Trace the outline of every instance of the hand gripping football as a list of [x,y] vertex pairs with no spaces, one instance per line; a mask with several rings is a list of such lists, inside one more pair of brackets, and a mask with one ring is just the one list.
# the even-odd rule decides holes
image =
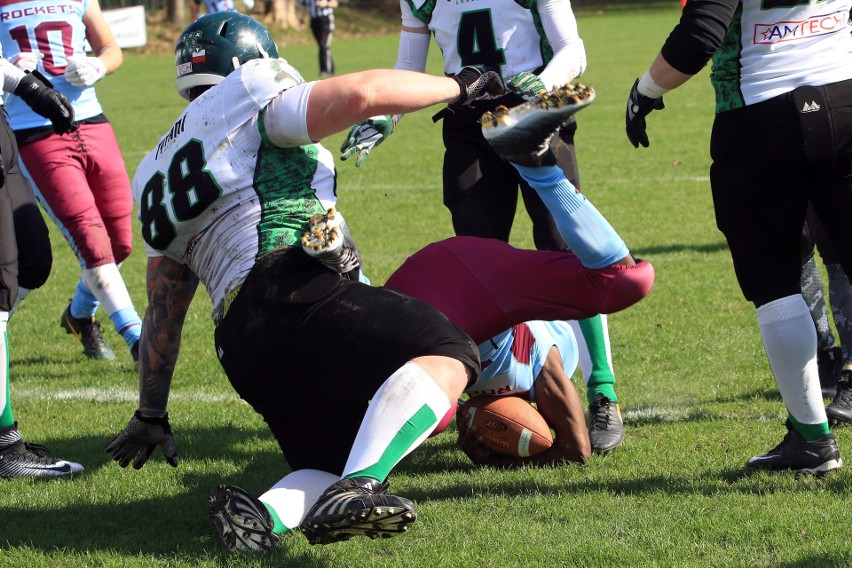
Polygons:
[[549,426],[537,409],[524,399],[517,396],[485,396],[479,395],[464,402],[459,411],[459,420],[465,420],[468,427],[475,425],[484,440],[484,445],[492,451],[503,454],[518,457],[529,457],[549,449],[553,443],[553,437]]

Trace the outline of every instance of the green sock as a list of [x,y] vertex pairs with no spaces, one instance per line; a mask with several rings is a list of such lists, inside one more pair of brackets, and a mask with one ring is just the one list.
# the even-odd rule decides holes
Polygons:
[[346,475],[347,478],[362,477],[370,477],[380,482],[384,481],[399,461],[411,450],[415,443],[424,433],[433,429],[437,422],[436,414],[428,405],[424,404],[404,425],[396,434],[377,462],[363,469]]
[[607,339],[601,315],[597,315],[578,322],[588,349],[592,367],[592,371],[587,382],[587,399],[589,404],[593,403],[596,395],[601,394],[614,402],[618,401],[614,390],[615,378],[609,363],[607,345]]
[[0,346],[0,358],[3,358],[0,362],[0,373],[3,373],[0,377],[0,389],[5,390],[5,405],[0,408],[0,429],[14,425],[14,418],[11,403],[8,358],[8,336],[5,330],[2,333],[2,346]]
[[287,534],[290,530],[285,526],[276,512],[273,507],[266,503],[262,502],[264,506],[270,514],[272,518],[273,522],[272,532],[279,535]]
[[797,421],[788,413],[788,418],[796,431],[800,433],[805,440],[810,442],[818,439],[830,433],[828,422],[824,422],[816,424],[802,424]]

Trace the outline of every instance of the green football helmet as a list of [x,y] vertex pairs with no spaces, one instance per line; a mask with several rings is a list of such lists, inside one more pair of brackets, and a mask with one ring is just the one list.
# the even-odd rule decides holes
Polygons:
[[244,14],[236,12],[220,12],[204,15],[187,27],[179,38],[175,52],[175,60],[177,77],[176,86],[181,96],[190,101],[190,90],[195,87],[216,85],[237,68],[248,61],[261,58],[278,58],[279,54],[274,41],[268,30],[258,21]]

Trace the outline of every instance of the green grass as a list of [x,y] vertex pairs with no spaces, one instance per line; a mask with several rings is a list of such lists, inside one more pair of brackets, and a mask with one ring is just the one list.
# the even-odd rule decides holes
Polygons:
[[[206,496],[217,483],[230,482],[259,494],[288,471],[262,420],[235,396],[214,356],[208,298],[201,290],[190,311],[169,407],[181,460],[174,470],[157,454],[141,471],[119,469],[102,450],[136,409],[136,380],[129,355],[113,331],[106,334],[120,358],[114,363],[84,361],[78,344],[58,327],[59,317],[79,275],[78,263],[52,226],[55,263],[50,281],[23,304],[10,325],[13,405],[24,436],[86,466],[84,474],[73,480],[41,482],[14,480],[0,483],[0,566],[20,567],[429,566],[454,567],[495,566],[743,566],[849,566],[852,549],[846,526],[852,476],[846,469],[821,479],[744,472],[744,460],[781,440],[784,410],[762,350],[753,308],[740,296],[725,243],[714,224],[707,171],[713,104],[706,73],[666,97],[667,109],[649,117],[650,149],[633,150],[624,133],[624,104],[632,82],[649,65],[679,14],[675,6],[663,11],[583,12],[579,21],[591,64],[583,80],[597,89],[597,102],[579,115],[578,151],[584,190],[638,254],[654,263],[657,285],[645,301],[610,318],[618,391],[628,427],[625,445],[614,453],[577,466],[505,472],[474,468],[457,449],[450,433],[432,439],[401,463],[391,480],[394,491],[416,500],[420,517],[409,534],[386,541],[359,540],[312,548],[300,537],[288,538],[273,555],[225,554],[206,514]],[[403,118],[398,131],[357,170],[352,163],[339,164],[340,205],[362,248],[369,273],[377,283],[419,246],[452,234],[448,216],[440,201],[441,126],[432,124],[429,110]],[[175,119],[184,104],[173,89],[173,58],[128,54],[124,67],[99,87],[100,96],[115,127],[131,174],[137,163]],[[335,56],[341,72],[394,64],[397,38],[387,36],[334,41]],[[144,250],[140,239],[122,271],[139,310],[145,309]],[[281,53],[313,80],[316,76],[315,45],[284,46]],[[529,223],[519,212],[512,242],[531,247]],[[850,431],[837,429],[842,449],[852,448]],[[440,55],[430,57],[430,70],[440,72]],[[325,142],[335,152],[343,134]]]

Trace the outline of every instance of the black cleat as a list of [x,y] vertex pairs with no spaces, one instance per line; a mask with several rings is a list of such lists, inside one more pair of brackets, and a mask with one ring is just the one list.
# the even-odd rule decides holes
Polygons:
[[821,475],[843,466],[836,437],[830,433],[816,440],[808,442],[794,429],[788,419],[786,426],[788,431],[781,443],[765,454],[756,456],[748,460],[746,466],[752,469],[773,471],[790,470],[798,472]]
[[365,536],[371,538],[388,538],[408,530],[409,526],[417,519],[413,503],[407,499],[385,493],[387,486],[369,477],[344,478],[329,487],[308,512],[299,527],[311,545],[324,544],[348,540],[354,536]]
[[524,166],[532,167],[555,164],[555,159],[549,149],[549,139],[572,115],[593,102],[595,95],[594,89],[578,83],[574,85],[568,84],[537,95],[531,100],[510,109],[500,105],[493,111],[486,112],[480,119],[484,138],[500,157],[508,161]]
[[601,454],[609,452],[622,444],[625,433],[619,404],[598,392],[589,408],[587,416],[587,421],[591,446],[594,453]]
[[836,393],[832,401],[826,409],[826,413],[831,424],[835,425],[852,423],[852,369],[846,369],[842,371],[836,387]]
[[311,217],[309,227],[301,237],[301,244],[304,251],[311,257],[317,260],[332,270],[354,280],[358,279],[358,274],[361,264],[361,255],[355,243],[341,214],[332,207],[325,212],[316,214]]
[[213,519],[222,542],[228,550],[257,550],[268,551],[274,549],[280,540],[280,536],[272,532],[273,521],[264,504],[241,488],[229,485],[218,485],[208,498],[208,513]]
[[88,318],[76,318],[71,315],[70,311],[71,301],[61,316],[60,325],[69,334],[73,335],[82,343],[85,355],[90,359],[109,360],[113,360],[116,358],[115,354],[105,341],[101,329],[101,325],[94,317]]
[[844,362],[843,357],[842,348],[837,345],[827,350],[818,352],[817,359],[819,378],[823,396],[827,398],[832,398],[836,395],[838,382]]
[[43,446],[23,441],[15,425],[0,430],[0,478],[43,478],[70,477],[74,474],[82,472],[83,468],[80,464],[54,458],[49,455],[49,451]]

